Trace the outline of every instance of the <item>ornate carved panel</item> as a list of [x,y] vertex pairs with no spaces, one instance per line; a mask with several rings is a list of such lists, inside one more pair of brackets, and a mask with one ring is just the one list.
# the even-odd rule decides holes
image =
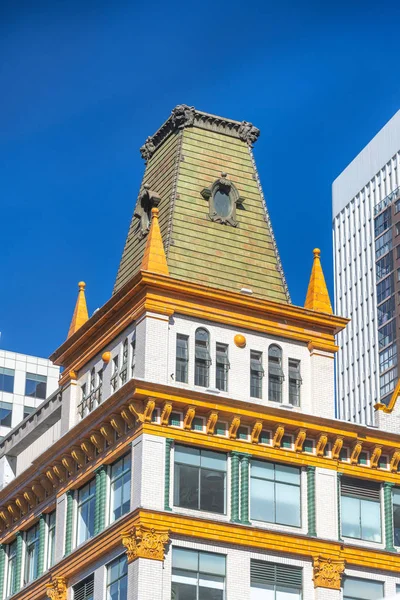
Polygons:
[[345,568],[345,560],[335,560],[328,558],[316,557],[313,562],[314,572],[314,587],[322,587],[332,589],[340,590],[341,584],[341,578]]
[[122,542],[126,549],[129,564],[138,558],[146,558],[160,561],[164,560],[166,546],[169,542],[169,530],[157,530],[139,525],[128,532],[122,533]]

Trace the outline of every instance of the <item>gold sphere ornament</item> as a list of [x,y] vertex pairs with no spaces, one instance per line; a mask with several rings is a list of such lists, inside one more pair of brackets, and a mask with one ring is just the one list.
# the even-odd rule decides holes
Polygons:
[[236,346],[240,348],[244,348],[246,345],[246,339],[244,335],[240,334],[236,334],[234,337],[234,342]]
[[107,351],[102,354],[102,359],[105,363],[109,363],[111,359],[111,352]]

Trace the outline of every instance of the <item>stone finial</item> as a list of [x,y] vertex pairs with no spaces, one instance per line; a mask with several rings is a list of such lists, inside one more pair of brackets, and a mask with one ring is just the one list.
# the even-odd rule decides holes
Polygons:
[[85,290],[86,284],[82,281],[78,283],[79,291],[78,296],[73,315],[72,319],[68,333],[67,339],[73,335],[89,318],[86,301],[85,294]]
[[314,258],[312,270],[304,306],[307,309],[330,314],[333,313],[328,291],[320,260],[320,250],[317,248],[313,250]]
[[154,206],[151,211],[152,216],[151,223],[141,266],[141,270],[149,271],[164,275],[169,275],[169,271],[159,225],[158,218],[159,210]]
[[129,532],[122,533],[122,543],[126,548],[128,564],[139,558],[144,558],[162,561],[164,560],[166,546],[169,542],[169,531],[166,529],[158,530],[140,525],[132,528]]
[[328,558],[317,557],[313,559],[314,575],[313,579],[315,587],[322,587],[330,589],[340,590],[341,586],[341,578],[345,568],[345,560],[336,560]]
[[46,584],[46,593],[48,597],[52,600],[67,600],[67,582],[66,578],[57,576],[59,577],[51,577],[50,583]]

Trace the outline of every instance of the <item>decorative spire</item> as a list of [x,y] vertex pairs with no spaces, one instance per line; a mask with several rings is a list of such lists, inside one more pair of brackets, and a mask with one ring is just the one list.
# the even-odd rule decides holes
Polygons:
[[169,275],[169,272],[158,220],[159,208],[153,207],[151,211],[152,217],[149,234],[147,239],[143,258],[141,266],[141,270],[149,271],[165,275]]
[[82,281],[78,283],[79,291],[77,301],[68,333],[67,339],[73,335],[89,318],[84,290],[86,286],[85,282]]
[[313,250],[314,260],[306,298],[304,308],[331,314],[333,313],[328,291],[325,280],[320,260],[320,249],[317,248]]

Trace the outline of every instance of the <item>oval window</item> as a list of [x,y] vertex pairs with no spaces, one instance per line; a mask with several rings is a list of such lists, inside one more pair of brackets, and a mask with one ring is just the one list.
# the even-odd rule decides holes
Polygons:
[[219,189],[214,193],[214,209],[216,213],[220,216],[224,218],[229,217],[231,213],[231,200],[229,194]]

